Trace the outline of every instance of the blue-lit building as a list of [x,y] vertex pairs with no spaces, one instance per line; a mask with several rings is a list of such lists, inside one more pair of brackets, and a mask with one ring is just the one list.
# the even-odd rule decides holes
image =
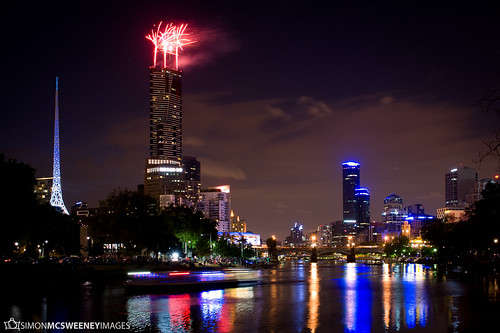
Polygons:
[[370,197],[369,190],[364,187],[360,187],[360,163],[353,161],[347,161],[342,163],[343,175],[343,224],[348,228],[351,233],[355,232],[359,233],[369,229],[370,223]]
[[356,195],[356,191],[360,186],[360,163],[353,161],[348,161],[343,163],[342,162],[343,174],[343,223],[356,224],[357,220],[356,205],[357,207]]
[[368,188],[355,188],[356,210],[356,218],[357,232],[361,232],[368,229],[370,225],[370,194]]
[[431,215],[425,214],[423,212],[423,206],[421,212],[421,213],[416,214],[412,213],[406,214],[404,217],[405,221],[409,222],[411,232],[409,238],[412,239],[416,238],[421,237],[421,228],[427,224],[435,219],[436,219],[436,217]]

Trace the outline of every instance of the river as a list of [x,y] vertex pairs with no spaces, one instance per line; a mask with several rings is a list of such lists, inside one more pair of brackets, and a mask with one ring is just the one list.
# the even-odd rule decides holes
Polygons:
[[[5,322],[12,318],[18,321],[31,322],[118,322],[127,323],[127,331],[138,332],[450,332],[491,331],[491,324],[499,322],[500,294],[498,287],[498,279],[483,279],[466,282],[438,274],[430,268],[417,264],[398,264],[368,265],[357,263],[308,263],[295,262],[283,264],[278,268],[259,271],[261,283],[254,286],[172,295],[129,295],[121,283],[102,283],[68,284],[37,292],[14,291],[2,300],[2,314]],[[79,331],[97,331],[83,329]]]

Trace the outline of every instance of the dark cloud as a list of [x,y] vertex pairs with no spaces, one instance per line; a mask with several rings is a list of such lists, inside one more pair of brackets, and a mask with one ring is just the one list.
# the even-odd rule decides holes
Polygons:
[[[411,98],[399,99],[393,96],[382,96],[375,94],[371,99],[364,96],[349,101],[321,102],[321,110],[335,110],[307,120],[286,121],[272,131],[262,131],[262,124],[291,113],[285,108],[270,109],[273,101],[257,100],[223,105],[211,103],[197,96],[189,96],[190,110],[203,109],[211,120],[208,127],[206,120],[187,116],[186,127],[192,131],[206,136],[207,145],[198,153],[211,158],[209,172],[202,172],[204,183],[219,184],[220,179],[231,180],[234,209],[251,224],[258,223],[261,230],[267,229],[267,233],[279,234],[295,221],[302,223],[307,229],[342,218],[341,162],[348,159],[361,161],[361,183],[370,189],[372,200],[372,220],[380,220],[383,198],[393,193],[401,195],[407,204],[422,203],[431,215],[443,204],[444,190],[444,173],[461,163],[473,166],[472,157],[480,147],[485,128],[478,131],[472,129],[484,123],[474,110],[445,103],[420,103]],[[244,170],[245,178],[235,178],[230,171],[218,166],[216,176],[211,168],[215,161],[221,165],[230,164],[237,170]],[[294,105],[293,99],[289,101],[278,100],[274,102],[281,105]],[[309,103],[315,103],[312,99],[301,98]],[[481,170],[487,173],[489,169],[484,165]],[[288,139],[282,140],[275,139],[284,135]]]

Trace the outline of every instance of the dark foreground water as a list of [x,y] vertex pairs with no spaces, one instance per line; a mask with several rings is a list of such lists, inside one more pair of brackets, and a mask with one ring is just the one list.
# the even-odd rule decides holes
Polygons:
[[[370,266],[365,264],[294,263],[261,272],[261,284],[249,287],[172,295],[128,295],[121,283],[89,283],[83,284],[69,283],[41,291],[30,291],[28,287],[11,290],[2,297],[2,314],[4,323],[12,318],[17,321],[28,322],[99,322],[126,323],[127,331],[142,332],[360,332],[489,332],[496,331],[499,320],[500,295],[496,279],[477,278],[475,283],[461,282],[448,276],[439,276],[430,269],[418,264]],[[98,331],[83,329],[79,331]]]

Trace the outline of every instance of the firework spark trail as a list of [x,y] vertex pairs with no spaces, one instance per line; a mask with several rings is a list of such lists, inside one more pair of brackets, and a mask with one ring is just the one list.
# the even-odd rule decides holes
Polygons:
[[171,23],[166,26],[162,32],[161,27],[162,21],[160,22],[156,31],[152,30],[150,35],[145,36],[154,44],[154,68],[157,64],[157,54],[159,51],[163,52],[163,66],[167,68],[167,54],[173,55],[175,58],[175,69],[178,70],[178,61],[179,49],[183,51],[183,46],[195,43],[195,42],[183,37],[189,35],[185,33],[188,24],[181,24],[180,26],[176,26]]
[[156,62],[157,56],[158,48],[161,42],[161,34],[160,30],[162,22],[160,22],[157,28],[157,31],[151,30],[151,34],[146,36],[146,38],[150,40],[154,45],[154,67],[156,67],[157,60]]

